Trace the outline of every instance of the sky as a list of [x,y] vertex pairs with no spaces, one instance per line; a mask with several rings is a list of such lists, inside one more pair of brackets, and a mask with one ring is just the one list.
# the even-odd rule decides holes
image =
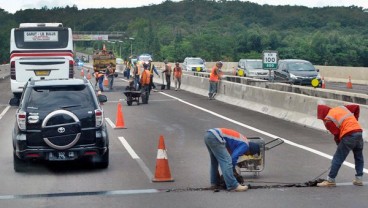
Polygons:
[[[0,8],[1,8],[10,13],[14,13],[19,10],[23,9],[30,9],[34,8],[39,9],[46,5],[49,8],[57,7],[61,7],[77,5],[78,9],[97,8],[131,8],[135,7],[148,6],[154,4],[160,4],[165,0],[12,0],[0,0]],[[341,6],[347,7],[352,5],[362,7],[368,9],[368,0],[248,0],[249,2],[253,2],[261,5],[265,4],[272,5],[288,5],[295,6],[293,5],[312,7]],[[174,2],[181,0],[170,0]]]

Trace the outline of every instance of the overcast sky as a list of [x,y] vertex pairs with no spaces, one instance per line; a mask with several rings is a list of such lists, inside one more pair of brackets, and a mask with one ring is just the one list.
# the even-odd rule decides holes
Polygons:
[[[67,5],[71,6],[75,4],[79,9],[94,8],[129,8],[134,7],[147,6],[153,4],[160,4],[165,0],[0,0],[0,8],[1,8],[11,13],[14,13],[19,10],[24,9],[34,8],[38,9],[46,5],[48,8],[59,7],[64,7]],[[310,7],[340,6],[349,6],[353,5],[365,8],[368,8],[368,0],[248,0],[248,1],[257,3],[263,5],[263,4],[276,5],[300,5]],[[178,0],[171,0],[174,1],[180,1]]]

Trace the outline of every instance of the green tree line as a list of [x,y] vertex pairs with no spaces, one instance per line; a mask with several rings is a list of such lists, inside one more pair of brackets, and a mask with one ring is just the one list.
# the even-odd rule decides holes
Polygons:
[[[208,61],[237,61],[241,58],[261,58],[262,50],[277,50],[281,59],[294,58],[306,59],[314,64],[325,65],[354,66],[368,66],[368,13],[363,8],[354,6],[346,7],[334,7],[312,8],[300,6],[272,6],[234,0],[230,1],[222,0],[185,0],[178,2],[168,0],[157,5],[144,6],[138,8],[102,9],[78,9],[77,5],[62,7],[21,10],[12,15],[0,9],[0,34],[1,40],[0,57],[1,61],[9,61],[9,39],[10,29],[17,26],[23,22],[60,22],[76,31],[124,31],[127,37],[133,37],[132,42],[126,40],[115,48],[116,52],[122,51],[123,58],[130,55],[131,43],[134,54],[149,53],[158,61],[166,59],[170,61],[181,61],[188,56],[198,56]],[[78,48],[88,48],[101,49],[102,42],[77,42]]]

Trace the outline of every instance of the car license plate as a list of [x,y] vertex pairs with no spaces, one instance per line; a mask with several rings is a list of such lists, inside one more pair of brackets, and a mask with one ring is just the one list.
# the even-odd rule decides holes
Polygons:
[[49,160],[52,161],[64,161],[71,160],[75,159],[75,153],[73,152],[50,152],[49,155]]
[[36,70],[34,71],[36,76],[48,76],[50,74],[50,70]]

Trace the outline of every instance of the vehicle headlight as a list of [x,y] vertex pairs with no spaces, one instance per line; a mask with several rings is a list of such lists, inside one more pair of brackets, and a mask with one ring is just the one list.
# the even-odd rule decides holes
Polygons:
[[293,79],[297,79],[299,78],[295,75],[290,73],[290,78]]

